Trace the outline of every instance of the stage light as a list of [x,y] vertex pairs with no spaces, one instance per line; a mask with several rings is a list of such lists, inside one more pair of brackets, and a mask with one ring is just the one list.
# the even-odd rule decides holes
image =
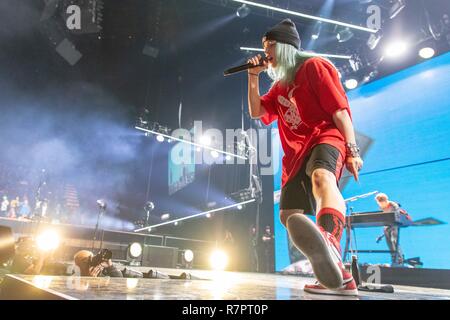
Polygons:
[[351,90],[356,88],[358,85],[358,81],[355,79],[349,79],[345,81],[345,85],[347,89]]
[[169,219],[170,218],[170,214],[168,213],[163,214],[161,216],[161,220],[164,221]]
[[141,256],[143,249],[141,244],[136,242],[134,243],[132,243],[129,248],[130,256],[133,258],[139,258],[137,257]]
[[342,43],[347,41],[351,39],[353,36],[354,35],[352,31],[347,27],[342,29],[337,33],[336,37],[338,41],[338,42]]
[[210,265],[212,269],[216,271],[220,271],[225,270],[228,264],[228,257],[225,252],[224,252],[220,250],[216,250],[214,251],[213,251],[210,257]]
[[97,204],[101,210],[106,210],[107,205],[105,201],[106,200],[100,199],[98,201],[97,199]]
[[211,216],[211,213],[207,213],[206,216],[207,218],[211,218],[212,214]]
[[435,54],[435,50],[433,48],[429,47],[425,47],[419,50],[419,56],[425,59],[428,59],[434,56]]
[[231,156],[227,155],[226,155],[225,159],[228,161],[231,160]]
[[238,210],[242,210],[243,208],[243,206],[242,205],[238,205],[237,208]]
[[244,18],[248,16],[251,10],[246,4],[244,4],[238,8],[236,12],[236,15],[241,18]]
[[404,8],[406,4],[405,4],[404,0],[395,0],[393,5],[392,6],[389,11],[389,15],[390,19],[394,19]]
[[132,289],[136,288],[139,282],[139,279],[137,278],[128,278],[127,277],[126,282],[127,289]]
[[246,4],[257,7],[265,9],[283,13],[284,14],[288,14],[296,16],[314,20],[333,24],[347,27],[355,29],[372,33],[376,33],[376,30],[347,23],[335,20],[324,18],[290,10],[288,10],[252,1],[242,0],[232,0],[235,2]]
[[60,240],[59,236],[55,231],[51,230],[47,230],[38,235],[36,239],[37,247],[42,251],[50,251],[55,249],[58,248]]
[[207,146],[209,146],[211,143],[211,138],[208,136],[204,136],[206,135],[200,137],[200,144]]
[[322,23],[319,21],[318,23],[317,21],[313,29],[313,31],[311,37],[312,40],[317,40],[320,36],[321,31],[322,27]]
[[180,223],[177,221],[175,221],[174,224],[176,226]]
[[192,250],[187,249],[187,250],[184,251],[183,257],[185,261],[185,262],[189,264],[192,263],[192,262],[194,258],[194,254]]
[[[339,55],[335,54],[319,53],[308,51],[304,51],[304,53],[306,53],[309,55],[313,56],[317,56],[329,58],[344,59],[349,60],[347,59],[351,59],[351,55]],[[264,50],[259,48],[249,47],[240,47],[240,50],[245,51],[259,52],[263,52]]]
[[210,151],[212,152],[210,153],[213,158],[218,158],[219,157],[219,153],[217,151],[213,150],[214,151]]
[[157,224],[151,226],[140,228],[133,231],[136,232],[142,231],[147,229],[150,230],[157,227],[169,224],[171,224],[178,221],[182,221],[190,219],[201,216],[204,216],[208,214],[208,213],[212,213],[221,211],[225,211],[225,210],[237,207],[239,205],[244,205],[248,203],[251,203],[256,201],[256,199],[252,199],[238,203],[222,207],[213,209],[205,212],[202,212],[190,215],[182,218],[178,218],[177,220],[168,221]]
[[156,139],[158,142],[163,142],[164,141],[164,137],[162,135],[158,135],[157,134]]
[[395,58],[399,57],[405,53],[408,47],[407,43],[402,41],[396,41],[389,44],[388,45],[385,50],[385,55],[390,58]]

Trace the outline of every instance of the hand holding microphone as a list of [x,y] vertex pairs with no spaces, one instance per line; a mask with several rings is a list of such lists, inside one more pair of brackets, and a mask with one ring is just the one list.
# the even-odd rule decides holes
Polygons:
[[247,61],[253,66],[247,70],[250,75],[259,75],[260,73],[268,68],[268,61],[270,61],[266,58],[263,58],[259,53],[258,55],[251,58]]
[[224,76],[225,76],[237,73],[243,71],[248,70],[249,73],[253,73],[257,75],[261,72],[268,68],[268,63],[269,59],[265,58],[263,58],[260,54],[256,56],[251,58],[250,58],[246,64],[228,69],[224,71]]

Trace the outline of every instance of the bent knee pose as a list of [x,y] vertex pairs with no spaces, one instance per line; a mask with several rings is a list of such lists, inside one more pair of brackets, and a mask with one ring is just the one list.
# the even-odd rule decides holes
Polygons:
[[[280,220],[287,229],[292,242],[310,261],[318,283],[305,286],[305,291],[316,293],[353,295],[358,293],[352,276],[343,267],[339,245],[344,225],[345,204],[338,187],[338,182],[345,164],[356,180],[363,163],[359,155],[359,150],[356,144],[350,109],[336,69],[328,60],[303,53],[300,49],[300,39],[294,23],[287,18],[275,26],[264,35],[262,43],[266,60],[259,55],[248,60],[256,66],[248,70],[248,95],[249,111],[252,118],[259,118],[266,125],[277,121],[282,146],[284,151],[280,208]],[[273,81],[270,91],[263,95],[259,94],[259,74],[264,70]],[[316,225],[307,215],[316,213]]]

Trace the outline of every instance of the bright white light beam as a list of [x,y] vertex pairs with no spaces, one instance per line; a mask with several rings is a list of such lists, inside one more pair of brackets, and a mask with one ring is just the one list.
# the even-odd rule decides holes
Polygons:
[[347,27],[367,32],[376,34],[377,30],[359,26],[335,20],[320,17],[306,14],[289,10],[278,8],[263,4],[250,1],[240,0],[232,0],[235,2],[246,4],[252,6],[258,7],[275,11],[283,13],[301,17],[333,24]]
[[150,226],[134,230],[134,232],[137,232],[168,224],[172,224],[172,223],[180,221],[185,220],[204,215],[206,215],[209,213],[211,213],[228,209],[256,201],[256,199],[251,199],[246,201],[223,207],[210,210],[185,217],[170,221],[165,222]]
[[[313,56],[319,56],[331,58],[346,59],[348,60],[352,58],[351,57],[350,55],[337,55],[333,54],[317,53],[310,52],[304,51],[304,52]],[[247,51],[253,51],[264,52],[264,49],[259,48],[245,47],[240,47],[240,50]]]
[[156,135],[160,135],[167,138],[181,142],[189,144],[205,149],[218,152],[218,153],[227,155],[242,159],[247,160],[247,157],[246,157],[231,153],[211,147],[196,143],[191,141],[178,138],[164,134],[147,129],[141,127],[135,126],[136,129]]

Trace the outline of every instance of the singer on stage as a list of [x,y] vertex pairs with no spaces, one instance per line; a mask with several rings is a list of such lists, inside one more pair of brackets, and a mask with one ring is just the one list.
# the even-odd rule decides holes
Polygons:
[[[306,285],[304,291],[321,294],[357,295],[357,287],[350,273],[345,270],[341,260],[340,241],[344,225],[345,202],[338,188],[338,182],[345,164],[356,180],[363,163],[356,142],[348,101],[334,65],[326,59],[311,56],[300,51],[300,38],[294,23],[287,18],[275,26],[266,33],[262,40],[265,58],[259,55],[248,60],[256,67],[248,69],[248,93],[249,111],[252,118],[259,118],[266,126],[277,119],[281,143],[284,151],[282,175],[282,187],[280,203],[280,220],[287,229],[292,242],[310,261],[318,282],[313,285]],[[273,82],[270,90],[264,95],[259,94],[259,74],[265,70]],[[317,225],[303,214],[316,214]]]

